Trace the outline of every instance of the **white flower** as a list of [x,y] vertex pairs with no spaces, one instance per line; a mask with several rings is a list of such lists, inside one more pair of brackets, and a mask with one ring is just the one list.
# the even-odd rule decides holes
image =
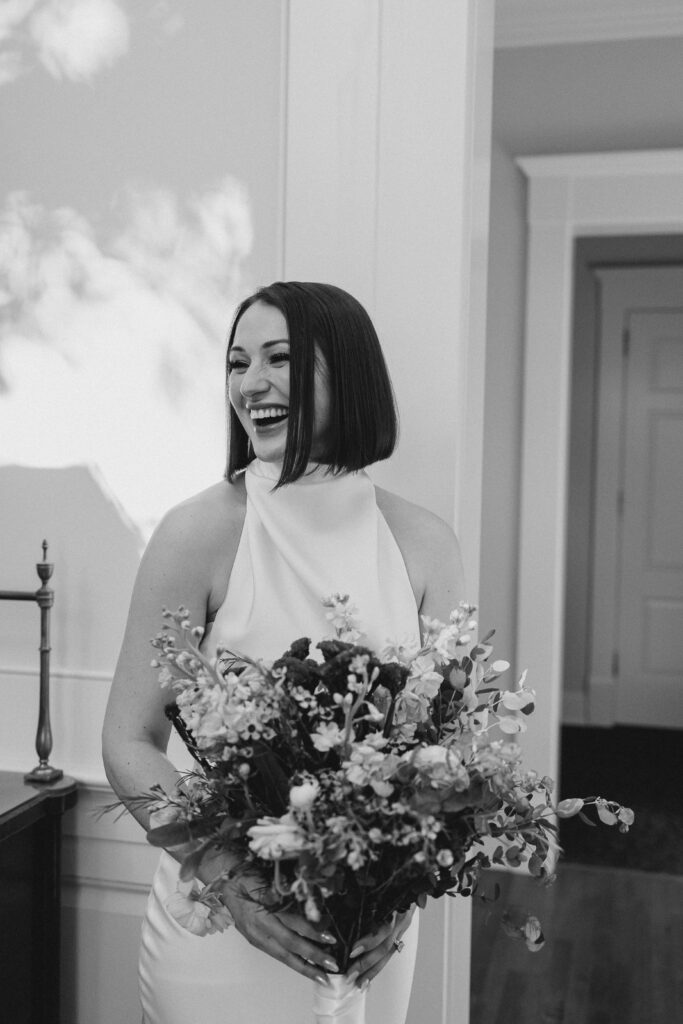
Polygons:
[[420,771],[427,777],[434,788],[453,785],[458,791],[466,789],[470,782],[469,774],[462,763],[459,755],[449,748],[438,745],[428,745],[407,752],[402,756],[401,760],[410,764]]
[[371,778],[369,781],[370,786],[379,797],[390,797],[394,791],[394,788],[392,784],[384,780]]
[[210,922],[211,910],[208,906],[197,899],[198,891],[193,880],[189,882],[179,882],[176,891],[169,896],[166,901],[166,908],[174,919],[185,929],[198,936],[208,934],[213,930]]
[[315,923],[319,922],[321,919],[321,913],[313,897],[309,896],[305,902],[305,908],[304,910],[306,919]]
[[309,810],[318,795],[320,788],[319,784],[315,780],[291,787],[289,797],[291,807],[297,810],[304,811]]
[[211,909],[209,920],[210,928],[210,933],[218,932],[223,933],[227,927],[234,925],[234,918],[227,907],[219,902],[218,906]]
[[435,662],[431,657],[423,655],[416,658],[410,666],[411,670],[407,685],[413,693],[431,700],[437,695],[443,679],[439,673],[435,671]]
[[381,661],[384,663],[395,661],[408,666],[415,658],[419,652],[420,648],[419,640],[412,636],[406,636],[402,641],[396,640],[388,642],[381,652]]
[[379,796],[389,796],[393,791],[393,787],[387,780],[394,770],[399,760],[393,755],[383,753],[380,748],[386,745],[386,739],[379,734],[369,735],[363,743],[355,744],[351,751],[350,759],[343,763],[347,780],[354,785],[361,786],[370,785]]
[[330,750],[342,744],[344,740],[344,734],[335,723],[320,723],[311,735],[312,742],[316,749],[322,752]]
[[358,613],[357,608],[350,604],[349,595],[343,595],[336,593],[322,601],[324,607],[330,609],[326,614],[326,618],[333,625],[337,638],[345,642],[354,643],[362,636],[357,619]]
[[429,745],[410,751],[403,755],[402,760],[409,762],[418,768],[448,764],[450,760],[453,756],[447,747],[437,745]]
[[429,620],[423,617],[423,622],[428,629],[426,641],[429,645],[431,652],[435,654],[440,662],[449,662],[455,658],[462,643],[458,628],[453,624],[446,626],[435,620]]
[[294,858],[298,852],[306,846],[306,837],[290,812],[280,818],[268,817],[262,818],[248,830],[248,834],[251,838],[249,845],[251,850],[262,858],[273,860]]

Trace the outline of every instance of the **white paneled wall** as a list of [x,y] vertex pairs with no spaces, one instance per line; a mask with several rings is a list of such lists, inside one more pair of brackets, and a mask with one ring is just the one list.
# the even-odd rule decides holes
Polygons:
[[[262,194],[264,173],[277,198],[276,211],[256,210],[255,224],[266,217],[265,236],[278,242],[258,263],[265,278],[329,280],[356,293],[376,320],[394,379],[402,416],[402,441],[398,454],[378,471],[379,482],[430,508],[460,528],[472,599],[476,599],[478,576],[493,5],[489,0],[387,2],[383,0],[290,0],[286,3],[229,5],[241,18],[240,32],[225,36],[225,62],[230,63],[230,47],[266,45],[271,61],[258,105],[268,118],[250,122],[251,88],[259,89],[258,78],[231,94],[231,103],[244,105],[244,124],[269,140],[280,139],[279,159],[257,169]],[[136,961],[140,920],[156,857],[133,820],[97,817],[98,808],[110,801],[99,754],[100,728],[142,540],[86,466],[49,469],[1,468],[0,536],[11,541],[2,559],[2,587],[32,588],[43,535],[50,539],[56,595],[53,623],[53,762],[81,781],[79,804],[64,820],[64,1024],[137,1024]],[[425,928],[411,1020],[423,1024],[466,1024],[468,1017],[469,955],[469,906],[464,902],[449,916],[444,901]],[[0,767],[20,771],[32,765],[37,702],[37,616],[28,609],[6,607],[0,625],[0,701],[13,715],[0,717]],[[271,56],[279,47],[281,66],[273,69]],[[274,76],[280,83],[279,96],[271,88]]]
[[118,820],[115,813],[101,814],[104,807],[111,804],[115,798],[109,786],[92,784],[81,787],[77,806],[65,816],[63,827],[64,842],[63,853],[63,943],[65,958],[62,986],[63,1023],[126,1024],[139,1021],[140,1011],[135,981],[140,927],[151,879],[159,853],[148,845],[138,824],[127,814]]

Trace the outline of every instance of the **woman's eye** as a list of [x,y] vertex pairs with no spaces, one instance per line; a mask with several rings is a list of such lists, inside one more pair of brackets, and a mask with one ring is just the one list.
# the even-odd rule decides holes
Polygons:
[[273,354],[270,358],[271,363],[275,365],[282,365],[290,361],[290,356],[288,352],[282,352]]
[[231,360],[228,365],[230,374],[234,371],[240,372],[245,370],[247,366],[245,362],[237,360]]

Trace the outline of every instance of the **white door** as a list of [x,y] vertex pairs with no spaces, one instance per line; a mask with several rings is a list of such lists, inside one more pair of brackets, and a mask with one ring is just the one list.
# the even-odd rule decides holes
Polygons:
[[605,718],[605,693],[609,693],[612,721],[623,724],[683,728],[683,268],[643,268],[600,271],[602,319],[599,400],[595,570],[593,622],[593,660],[601,717]]

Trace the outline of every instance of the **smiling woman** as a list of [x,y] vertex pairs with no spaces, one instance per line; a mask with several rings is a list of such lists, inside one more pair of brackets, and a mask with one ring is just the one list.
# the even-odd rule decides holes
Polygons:
[[334,473],[357,470],[390,456],[397,441],[397,420],[392,388],[379,340],[368,314],[357,300],[340,288],[321,283],[278,282],[257,292],[238,307],[229,340],[227,362],[228,392],[231,405],[228,479],[245,468],[254,455],[266,461],[281,460],[283,464],[278,485],[293,482],[301,476],[310,460],[326,463]]
[[[326,284],[278,282],[255,293],[238,308],[229,339],[227,361],[230,413],[229,462],[225,479],[171,510],[153,535],[140,567],[105,721],[104,758],[111,785],[146,829],[150,826],[145,802],[135,799],[158,785],[170,795],[188,784],[169,745],[168,698],[150,664],[149,637],[158,631],[162,606],[189,608],[193,624],[202,627],[201,652],[210,660],[223,648],[245,658],[275,660],[296,636],[309,635],[315,644],[333,632],[322,598],[333,593],[351,594],[367,643],[381,651],[391,638],[419,637],[419,614],[443,620],[465,595],[458,544],[451,530],[436,516],[374,486],[364,469],[393,451],[397,425],[393,393],[377,336],[365,309],[348,293]],[[326,985],[328,975],[338,973],[333,938],[294,910],[266,914],[258,900],[263,883],[252,867],[240,873],[235,853],[211,850],[196,872],[205,883],[219,874],[220,896],[236,927],[200,938],[180,928],[170,911],[178,902],[179,861],[194,848],[185,844],[162,854],[148,903],[141,941],[140,990],[147,1024],[188,1024],[201,998],[202,1024],[299,1023],[310,1015],[312,979]],[[376,923],[373,932],[359,938],[350,965],[351,984],[368,987],[368,1024],[405,1024],[417,944],[417,920],[410,911]]]

